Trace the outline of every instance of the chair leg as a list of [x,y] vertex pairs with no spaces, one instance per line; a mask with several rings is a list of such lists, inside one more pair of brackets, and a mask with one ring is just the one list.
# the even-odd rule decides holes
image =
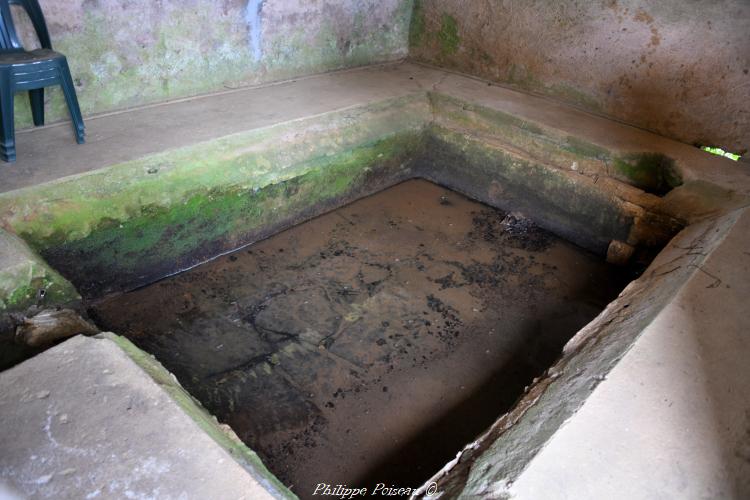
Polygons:
[[44,125],[44,88],[29,90],[29,96],[34,126],[40,126]]
[[85,131],[82,115],[79,107],[74,85],[66,59],[62,59],[60,68],[61,84],[62,88],[72,120],[76,137],[77,143],[81,144],[85,141],[84,137]]
[[11,83],[10,71],[0,71],[0,113],[1,117],[0,122],[1,125],[0,130],[0,157],[7,162],[14,162],[16,158],[14,130],[14,92]]

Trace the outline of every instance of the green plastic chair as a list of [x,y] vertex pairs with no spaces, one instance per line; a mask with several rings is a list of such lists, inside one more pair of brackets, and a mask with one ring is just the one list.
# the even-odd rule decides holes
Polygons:
[[[44,125],[44,88],[53,85],[61,85],[74,127],[76,139],[79,144],[84,143],[84,125],[68,64],[64,55],[52,50],[50,38],[41,8],[36,0],[0,0],[0,112],[1,116],[0,155],[4,161],[11,162],[16,160],[14,121],[14,94],[18,91],[28,91],[34,125],[39,126]],[[29,51],[24,49],[17,35],[11,14],[11,5],[19,5],[24,8],[33,25],[42,48]]]

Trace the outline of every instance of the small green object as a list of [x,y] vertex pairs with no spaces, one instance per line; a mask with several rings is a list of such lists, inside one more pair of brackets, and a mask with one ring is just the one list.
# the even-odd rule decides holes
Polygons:
[[734,161],[738,161],[741,156],[737,154],[731,153],[726,151],[721,148],[705,146],[700,149],[716,155],[723,156],[730,159]]

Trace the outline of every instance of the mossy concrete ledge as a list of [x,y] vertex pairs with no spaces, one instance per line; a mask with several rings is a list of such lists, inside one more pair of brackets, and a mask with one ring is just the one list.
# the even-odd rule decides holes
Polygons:
[[0,413],[4,418],[0,430],[0,468],[7,486],[30,498],[235,498],[297,498],[267,470],[255,453],[242,444],[229,428],[220,424],[203,409],[156,360],[123,338],[109,332],[93,337],[76,336],[17,366],[0,374]]
[[0,223],[26,241],[88,297],[129,289],[190,267],[211,258],[257,240],[327,210],[410,177],[410,160],[422,142],[423,129],[429,115],[429,105],[424,95],[409,95],[243,132],[78,175],[0,195]]
[[14,235],[0,229],[0,314],[6,317],[8,313],[18,312],[22,313],[32,306],[47,306],[66,305],[78,302],[80,297],[74,286],[46,264],[42,258],[29,248],[27,244]]

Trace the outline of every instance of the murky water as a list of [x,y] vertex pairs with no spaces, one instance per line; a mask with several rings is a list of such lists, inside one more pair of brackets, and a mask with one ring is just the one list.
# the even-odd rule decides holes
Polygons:
[[264,241],[145,288],[100,302],[89,311],[102,328],[124,334],[145,350],[154,354],[196,398],[258,453],[273,472],[300,496],[309,497],[317,483],[369,485],[379,482],[408,487],[422,483],[513,404],[528,384],[555,360],[566,340],[595,316],[625,285],[624,271],[607,266],[602,260],[534,226],[526,219],[495,210],[425,181],[409,181],[296,227]]

